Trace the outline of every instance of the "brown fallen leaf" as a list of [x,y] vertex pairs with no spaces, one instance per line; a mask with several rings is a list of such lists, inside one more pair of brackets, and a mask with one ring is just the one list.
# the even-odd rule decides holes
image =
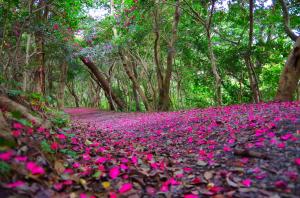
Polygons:
[[210,180],[213,176],[214,172],[213,174],[213,171],[207,171],[204,173],[204,177],[206,180]]
[[54,168],[59,175],[63,174],[65,170],[65,168],[62,161],[57,160],[56,162],[55,160],[54,167]]

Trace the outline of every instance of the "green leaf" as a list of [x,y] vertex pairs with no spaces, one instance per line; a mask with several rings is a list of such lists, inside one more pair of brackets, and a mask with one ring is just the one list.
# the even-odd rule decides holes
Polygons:
[[11,170],[11,166],[5,162],[0,161],[0,173],[3,174],[8,174]]

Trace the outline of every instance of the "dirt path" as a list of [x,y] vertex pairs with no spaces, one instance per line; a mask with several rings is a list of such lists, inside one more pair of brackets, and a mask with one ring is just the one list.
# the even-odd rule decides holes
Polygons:
[[[71,113],[73,121],[88,124],[90,129],[77,137],[82,142],[88,140],[92,145],[96,145],[101,148],[91,153],[83,152],[82,160],[88,155],[89,159],[80,162],[92,166],[101,157],[103,166],[101,178],[110,181],[112,186],[111,190],[122,196],[144,196],[148,197],[167,196],[192,198],[197,197],[223,196],[244,197],[277,197],[281,196],[292,197],[300,196],[299,176],[300,160],[300,107],[299,103],[265,103],[254,105],[237,105],[221,108],[196,109],[187,111],[163,113],[118,113],[98,111],[94,109],[67,109],[66,112]],[[120,189],[122,184],[130,188],[123,193]],[[112,175],[115,170],[117,174],[116,178]]]

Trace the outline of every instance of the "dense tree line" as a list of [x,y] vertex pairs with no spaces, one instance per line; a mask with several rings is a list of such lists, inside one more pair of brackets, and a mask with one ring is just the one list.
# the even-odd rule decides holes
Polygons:
[[[112,110],[135,111],[167,110],[239,103],[268,101],[276,99],[283,100],[299,99],[300,90],[298,84],[300,73],[300,41],[295,42],[299,34],[300,15],[300,5],[298,1],[292,0],[285,1],[239,0],[218,1],[214,0],[197,1],[189,0],[109,0],[95,1],[87,0],[9,0],[0,2],[0,55],[0,84],[12,95],[24,95],[32,97],[59,108],[66,106],[85,106],[106,108]],[[94,7],[98,12],[103,11],[103,16],[99,20],[86,14]]]

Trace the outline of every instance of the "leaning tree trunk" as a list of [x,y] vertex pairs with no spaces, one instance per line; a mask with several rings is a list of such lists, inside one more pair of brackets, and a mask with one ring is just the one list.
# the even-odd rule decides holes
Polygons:
[[279,84],[276,96],[276,100],[285,101],[289,101],[293,100],[293,96],[297,88],[299,79],[300,77],[300,37],[299,37],[293,47],[292,51],[289,56],[287,62],[286,60],[285,66],[282,72],[280,77]]
[[110,87],[109,83],[106,79],[104,75],[100,72],[97,66],[92,62],[86,58],[81,57],[82,62],[84,63],[95,76],[97,79],[97,80],[107,95],[111,96],[113,100],[117,105],[120,110],[124,110],[126,109],[126,105],[125,104],[113,91]]

